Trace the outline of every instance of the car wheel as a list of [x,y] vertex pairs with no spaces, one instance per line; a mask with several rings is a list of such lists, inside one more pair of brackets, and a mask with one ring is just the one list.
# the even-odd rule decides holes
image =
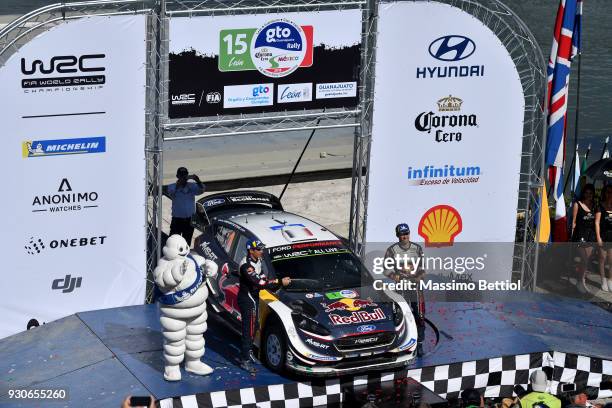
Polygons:
[[286,354],[286,341],[285,336],[278,324],[273,324],[265,333],[263,345],[263,353],[264,361],[269,368],[276,372],[280,372],[284,369]]

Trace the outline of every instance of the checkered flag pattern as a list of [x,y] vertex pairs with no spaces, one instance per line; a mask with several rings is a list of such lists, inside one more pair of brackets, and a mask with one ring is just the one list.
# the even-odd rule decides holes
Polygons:
[[340,403],[342,395],[338,378],[304,383],[296,383],[272,385],[259,387],[204,393],[167,399],[160,401],[160,408],[241,408],[246,407],[275,408],[311,407],[332,405]]
[[[477,388],[487,397],[513,396],[513,385],[521,385],[527,389],[530,374],[534,371],[546,367],[553,367],[553,377],[551,383],[551,391],[556,391],[560,382],[567,383],[575,383],[579,386],[599,387],[600,382],[612,379],[612,360],[605,360],[597,358],[559,352],[539,352],[534,353],[463,362],[383,373],[372,373],[340,379],[319,380],[308,383],[294,383],[199,394],[165,399],[160,402],[160,408],[230,408],[255,407],[272,408],[311,407],[331,405],[338,403],[342,400],[342,392],[354,387],[412,378],[443,398],[457,398],[462,390],[468,388]],[[612,397],[612,391],[599,391],[599,398]]]

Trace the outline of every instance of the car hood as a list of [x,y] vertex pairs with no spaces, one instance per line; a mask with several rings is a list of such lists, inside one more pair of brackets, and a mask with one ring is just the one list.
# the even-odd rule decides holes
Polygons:
[[279,299],[294,311],[309,317],[328,329],[334,337],[376,331],[394,331],[392,301],[385,296],[382,301],[377,298],[376,302],[370,297],[363,297],[360,289],[348,289],[328,292],[295,292],[281,291]]

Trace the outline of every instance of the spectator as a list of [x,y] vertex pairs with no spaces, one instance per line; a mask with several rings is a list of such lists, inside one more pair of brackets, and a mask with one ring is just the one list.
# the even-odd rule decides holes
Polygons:
[[[601,290],[607,292],[612,290],[612,185],[606,185],[602,191],[601,196],[600,205],[597,209],[595,216],[595,228],[597,241],[599,248],[599,271],[601,279]],[[606,277],[605,266],[606,262],[610,268]]]
[[484,399],[479,391],[473,388],[467,388],[461,392],[461,399],[463,408],[473,407],[484,408]]
[[593,252],[593,248],[597,240],[595,229],[595,206],[594,202],[595,190],[593,184],[586,184],[581,193],[580,200],[574,203],[573,207],[572,230],[572,242],[577,243],[577,250],[580,260],[578,267],[578,274],[577,289],[582,294],[590,293],[586,286],[586,274],[588,261]]
[[124,400],[122,403],[121,408],[141,408],[139,407],[148,408],[154,408],[156,405],[155,397],[154,399],[151,395],[150,398],[150,404],[147,406],[131,405],[131,396],[128,395]]
[[580,390],[579,391],[570,397],[570,402],[572,403],[565,408],[585,408],[587,405],[588,396],[587,395],[584,391]]
[[[195,197],[204,193],[205,187],[197,175],[189,175],[188,170],[184,167],[179,167],[176,174],[177,182],[168,186],[168,194],[172,200],[172,217],[169,236],[176,234],[182,235],[190,247],[194,229],[191,223],[191,218],[195,211]],[[195,181],[195,183],[189,183],[190,179]]]
[[530,377],[530,381],[532,392],[529,393],[520,398],[520,403],[522,408],[531,408],[535,406],[554,408],[561,408],[561,401],[554,396],[546,392],[548,385],[548,380],[544,371],[540,370],[535,370]]

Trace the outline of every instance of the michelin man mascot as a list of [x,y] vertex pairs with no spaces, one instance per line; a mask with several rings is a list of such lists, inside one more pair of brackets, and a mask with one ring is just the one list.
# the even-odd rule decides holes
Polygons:
[[215,263],[205,259],[198,255],[191,255],[189,246],[183,237],[179,235],[171,235],[162,250],[164,257],[160,259],[154,271],[154,279],[158,289],[158,301],[160,305],[161,315],[160,320],[163,330],[164,342],[163,351],[165,362],[164,378],[168,381],[177,381],[181,379],[180,363],[185,359],[185,370],[198,375],[208,375],[214,370],[206,364],[200,361],[205,351],[205,341],[203,335],[207,329],[207,319],[206,302],[208,291],[205,283],[206,277],[216,276],[217,268]]

